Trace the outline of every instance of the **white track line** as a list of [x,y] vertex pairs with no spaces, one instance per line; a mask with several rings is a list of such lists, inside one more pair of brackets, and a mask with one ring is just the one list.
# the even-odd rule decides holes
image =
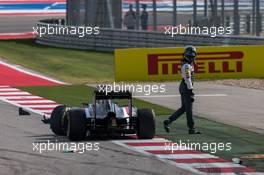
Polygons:
[[[47,100],[43,98],[38,96],[32,96],[34,95],[30,96],[14,96],[6,97],[4,98],[8,98],[6,99],[13,101],[11,100],[15,101],[21,99],[27,101],[27,99],[36,99],[41,100],[39,99]],[[50,101],[49,99],[48,101]]]
[[27,92],[23,92],[19,91],[21,92],[0,92],[0,95],[4,95],[2,96],[7,95],[7,96],[10,95],[18,95],[16,96],[23,95],[31,95],[31,94]]
[[[19,103],[17,104],[22,103],[46,103],[44,102],[48,103],[51,103],[55,101],[47,100],[36,100],[24,101],[20,100],[22,101],[11,101],[14,103]],[[27,106],[26,104],[25,106]]]
[[156,156],[163,159],[186,159],[201,158],[219,158],[213,155],[207,154],[155,154],[155,156]]
[[13,88],[2,88],[1,87],[0,92],[13,91],[21,91],[19,89]]
[[[165,145],[163,146],[132,146],[130,147],[134,147],[139,150],[148,151],[153,151],[162,150],[167,151],[165,150],[170,151],[174,152],[171,150],[171,146],[168,146],[167,149]],[[173,150],[175,151],[180,150],[184,150],[188,151],[189,149],[190,151],[193,149],[185,147],[182,146],[181,148],[177,147],[173,147],[175,148]],[[129,144],[128,146],[130,146]]]
[[191,166],[195,168],[225,168],[229,167],[227,168],[231,167],[229,168],[236,167],[246,167],[239,164],[235,164],[231,162],[232,163],[225,162],[223,163],[190,163],[190,167]]
[[264,175],[264,173],[262,172],[251,172],[245,173],[241,172],[243,173],[215,173],[212,175]]
[[[180,95],[152,95],[146,96],[148,95],[145,95],[141,96],[134,96],[132,97],[139,98],[167,98],[180,97]],[[194,96],[198,97],[225,97],[228,95],[226,94],[198,94]]]
[[119,140],[116,141],[123,143],[138,143],[147,142],[145,143],[150,142],[150,143],[157,142],[172,142],[167,140],[168,139],[160,138],[155,138],[153,139],[143,140],[133,139]]
[[54,110],[32,110],[35,111],[38,113],[44,113],[42,114],[46,113],[50,113]]
[[2,86],[1,84],[0,88],[9,88],[11,86]]
[[30,105],[20,104],[30,108],[56,108],[54,107],[58,106],[58,104],[56,105],[57,104],[53,105],[44,105],[40,104],[36,105]]

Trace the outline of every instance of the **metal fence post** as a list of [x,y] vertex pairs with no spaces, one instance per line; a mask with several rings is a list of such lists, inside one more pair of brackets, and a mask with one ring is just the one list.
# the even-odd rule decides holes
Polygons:
[[107,9],[106,7],[107,10],[109,23],[110,24],[110,28],[115,28],[114,19],[113,15],[114,16],[112,9],[112,2],[109,1],[111,0],[106,0]]
[[249,34],[250,34],[251,30],[251,24],[250,26],[251,19],[250,15],[247,15],[246,18],[246,33]]
[[176,26],[177,24],[177,0],[173,0],[173,26]]
[[157,29],[157,1],[155,0],[153,0],[153,28],[155,32]]
[[87,27],[89,24],[88,20],[89,20],[88,10],[89,4],[88,5],[88,0],[85,0],[85,16],[84,23]]
[[260,0],[256,0],[256,36],[260,36],[262,23],[261,19],[260,8]]
[[197,0],[193,0],[193,26],[197,26]]
[[214,0],[213,5],[214,3],[213,8],[213,22],[215,26],[219,25],[217,24],[218,20],[218,4],[217,0]]
[[204,17],[208,17],[208,0],[204,0]]
[[235,35],[239,35],[240,31],[239,15],[239,2],[238,0],[234,0],[234,33]]
[[221,3],[221,21],[223,27],[225,24],[225,0],[222,0]]
[[97,25],[96,19],[97,11],[98,7],[97,9],[98,4],[96,3],[91,3],[91,1],[87,0],[86,3],[86,24],[89,25],[93,26]]
[[256,32],[256,0],[252,0],[252,34],[254,35]]
[[139,0],[136,0],[136,29],[138,30],[140,29],[139,25],[140,27],[140,4]]

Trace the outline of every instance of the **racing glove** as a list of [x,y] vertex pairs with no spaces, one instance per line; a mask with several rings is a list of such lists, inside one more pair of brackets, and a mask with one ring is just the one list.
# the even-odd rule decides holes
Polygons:
[[190,91],[190,96],[191,102],[194,102],[195,100],[195,94],[192,89],[188,91]]

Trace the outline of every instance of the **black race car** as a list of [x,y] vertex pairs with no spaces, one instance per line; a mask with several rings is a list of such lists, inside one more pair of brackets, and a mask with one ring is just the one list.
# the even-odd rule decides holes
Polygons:
[[[139,139],[152,139],[155,135],[155,115],[153,109],[138,109],[132,105],[132,95],[129,91],[123,92],[113,92],[107,93],[96,90],[94,93],[94,104],[84,104],[84,107],[68,107],[64,105],[57,106],[53,111],[51,115],[50,122],[50,127],[53,132],[57,135],[63,135],[67,136],[71,140],[84,140],[87,136],[105,134],[118,134],[122,135],[127,134],[137,134]],[[115,101],[117,100],[128,101],[128,105],[119,106]]]

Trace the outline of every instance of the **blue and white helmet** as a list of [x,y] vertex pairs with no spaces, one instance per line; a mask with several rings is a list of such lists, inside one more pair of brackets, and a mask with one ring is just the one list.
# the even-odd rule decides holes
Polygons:
[[189,63],[190,63],[194,62],[197,55],[197,52],[195,47],[191,45],[188,45],[187,47],[186,45],[183,56],[183,61]]

